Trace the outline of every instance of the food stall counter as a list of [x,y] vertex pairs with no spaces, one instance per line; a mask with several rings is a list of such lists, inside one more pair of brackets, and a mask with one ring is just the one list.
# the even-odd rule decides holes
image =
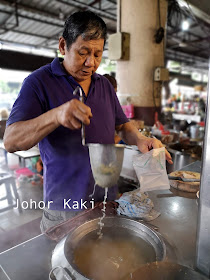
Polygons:
[[[196,232],[197,224],[198,202],[195,194],[178,191],[174,189],[175,190],[159,191],[153,191],[149,193],[150,198],[154,201],[155,210],[161,212],[161,215],[150,223],[152,225],[157,228],[158,231],[167,242],[166,245],[169,244],[173,251],[175,258],[171,261],[194,268],[196,251]],[[55,242],[50,240],[43,234],[38,236],[10,249],[0,254],[0,279],[21,280],[35,280],[40,279],[45,280],[49,279],[49,273],[51,269],[51,260],[52,252],[56,244]],[[202,162],[198,161],[181,169],[184,170],[188,170],[200,172]]]

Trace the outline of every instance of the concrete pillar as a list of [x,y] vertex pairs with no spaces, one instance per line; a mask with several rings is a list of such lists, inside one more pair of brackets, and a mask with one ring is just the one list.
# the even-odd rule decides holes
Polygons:
[[[135,107],[135,119],[139,119],[144,120],[145,124],[150,125],[154,125],[154,114],[156,109],[160,111],[161,99],[161,89],[162,83],[158,82],[153,82],[153,77],[154,69],[159,66],[164,67],[164,47],[165,41],[163,40],[160,44],[156,44],[154,40],[154,35],[159,27],[158,0],[121,0],[121,10],[120,31],[130,33],[130,61],[117,61],[117,76],[116,76],[119,86],[119,98],[121,103],[125,105],[127,97],[131,97],[131,102]],[[165,27],[167,12],[167,0],[160,0],[160,8],[161,26]]]

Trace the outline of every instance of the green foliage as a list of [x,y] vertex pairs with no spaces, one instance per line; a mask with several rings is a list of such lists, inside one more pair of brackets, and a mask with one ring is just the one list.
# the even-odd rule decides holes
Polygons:
[[10,89],[9,88],[8,83],[0,80],[0,93],[5,93],[9,92]]
[[102,74],[102,75],[108,73],[106,74],[110,74],[112,72],[116,72],[116,62],[114,61],[112,61],[106,58],[102,58],[101,64],[100,65],[97,71],[97,73]]
[[0,93],[4,94],[9,93],[14,94],[18,94],[20,90],[21,86],[21,83],[16,83],[16,82],[14,83],[10,82],[6,82],[2,80],[0,80]]

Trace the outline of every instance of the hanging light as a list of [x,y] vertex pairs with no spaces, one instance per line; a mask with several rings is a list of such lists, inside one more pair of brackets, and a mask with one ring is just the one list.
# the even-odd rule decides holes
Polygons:
[[189,6],[187,5],[189,4],[185,2],[187,1],[182,0],[178,0],[178,3],[181,8],[185,7],[188,8]]
[[184,20],[182,23],[182,30],[184,31],[188,30],[190,25],[188,21],[189,20]]

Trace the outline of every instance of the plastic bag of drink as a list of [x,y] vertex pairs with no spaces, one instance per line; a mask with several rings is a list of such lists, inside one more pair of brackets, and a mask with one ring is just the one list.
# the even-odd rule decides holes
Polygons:
[[133,165],[139,181],[140,185],[140,191],[143,192],[151,191],[156,190],[165,190],[170,188],[170,186],[166,170],[165,149],[163,146],[162,148],[154,149],[144,154],[139,154],[134,156],[133,159]]

